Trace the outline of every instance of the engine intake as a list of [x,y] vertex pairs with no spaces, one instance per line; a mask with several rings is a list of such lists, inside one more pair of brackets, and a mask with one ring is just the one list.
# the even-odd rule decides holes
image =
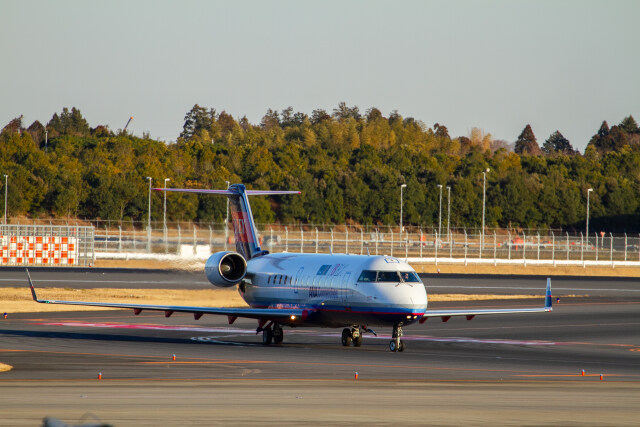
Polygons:
[[209,257],[205,265],[205,273],[208,280],[214,285],[218,287],[230,287],[240,282],[245,276],[247,269],[246,261],[243,256],[238,253],[229,251],[224,251],[215,253]]

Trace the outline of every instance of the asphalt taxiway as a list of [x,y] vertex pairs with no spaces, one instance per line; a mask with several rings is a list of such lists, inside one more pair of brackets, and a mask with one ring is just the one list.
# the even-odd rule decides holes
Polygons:
[[[365,335],[362,348],[340,346],[340,330],[316,328],[285,329],[285,344],[263,347],[254,321],[239,319],[231,326],[225,317],[205,316],[198,321],[187,315],[176,314],[166,319],[162,313],[146,313],[136,316],[130,311],[75,312],[16,314],[0,320],[0,362],[13,368],[0,374],[0,425],[35,425],[47,415],[73,423],[88,415],[116,425],[298,424],[302,423],[452,425],[467,424],[634,425],[640,417],[640,300],[634,296],[633,283],[624,281],[605,286],[588,282],[605,290],[599,295],[561,299],[552,313],[486,316],[473,319],[429,320],[425,324],[405,327],[406,352],[392,354],[388,349],[390,328],[375,329],[379,336]],[[430,308],[541,306],[542,299],[431,304]],[[484,286],[478,278],[466,277],[449,286]],[[521,286],[523,280],[501,281],[505,288]],[[105,282],[118,277],[105,273]],[[545,286],[535,277],[536,288]],[[572,289],[566,294],[582,294]]]

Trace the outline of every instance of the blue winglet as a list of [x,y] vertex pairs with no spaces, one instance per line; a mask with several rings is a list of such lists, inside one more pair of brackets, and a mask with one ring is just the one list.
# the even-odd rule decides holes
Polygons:
[[552,303],[551,284],[551,280],[548,276],[547,281],[547,283],[545,299],[545,306],[544,308],[548,310],[546,311],[551,311],[552,309]]

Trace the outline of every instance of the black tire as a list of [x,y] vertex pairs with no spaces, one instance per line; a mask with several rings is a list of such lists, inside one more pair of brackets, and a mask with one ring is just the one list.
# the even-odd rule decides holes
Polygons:
[[404,341],[400,341],[398,348],[399,353],[400,352],[403,352],[405,348],[405,346]]
[[273,340],[273,332],[270,330],[272,329],[267,329],[263,330],[263,345],[265,345],[266,346],[271,344]]
[[273,332],[273,342],[276,344],[280,344],[283,342],[284,334],[283,336],[283,331],[280,327],[279,329],[275,329]]
[[352,342],[352,336],[351,331],[349,328],[345,328],[342,332],[342,345],[345,346],[350,346]]
[[362,341],[363,341],[362,335],[358,335],[358,336],[353,338],[353,344],[355,347],[359,347],[362,345]]
[[391,352],[393,352],[397,351],[396,341],[395,340],[391,340],[389,343],[389,348]]

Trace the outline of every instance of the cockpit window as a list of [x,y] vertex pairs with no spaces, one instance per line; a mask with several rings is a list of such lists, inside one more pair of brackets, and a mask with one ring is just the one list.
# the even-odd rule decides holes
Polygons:
[[361,274],[358,280],[360,282],[375,282],[376,280],[376,272],[374,271],[368,270],[364,270]]
[[419,278],[415,272],[400,272],[401,276],[404,282],[420,282]]
[[400,280],[397,271],[379,271],[377,277],[377,282],[399,282]]

